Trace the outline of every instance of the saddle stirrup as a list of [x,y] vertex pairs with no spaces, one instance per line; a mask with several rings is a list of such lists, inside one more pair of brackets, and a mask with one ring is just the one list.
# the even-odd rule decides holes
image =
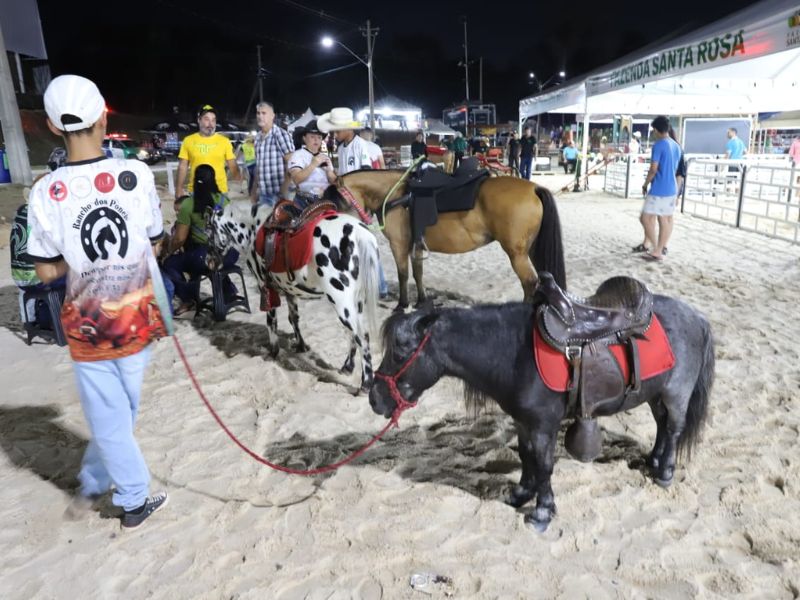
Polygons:
[[412,248],[412,259],[426,260],[429,256],[430,252],[425,241],[425,237],[421,237],[419,241],[415,241]]

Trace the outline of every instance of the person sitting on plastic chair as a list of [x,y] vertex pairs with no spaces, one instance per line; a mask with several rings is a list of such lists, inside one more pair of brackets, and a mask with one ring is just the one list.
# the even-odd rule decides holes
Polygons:
[[[174,286],[175,294],[182,303],[175,311],[176,315],[192,310],[199,291],[199,277],[208,270],[206,259],[208,252],[208,237],[206,231],[206,211],[220,209],[229,203],[228,197],[219,191],[216,183],[214,169],[209,165],[199,165],[194,174],[193,195],[184,199],[180,206],[176,221],[175,232],[170,241],[169,255],[163,262],[162,271]],[[222,269],[236,265],[239,255],[236,250],[230,249],[223,259]],[[226,299],[237,295],[237,289],[228,276],[224,278],[223,291]],[[189,282],[185,278],[184,273],[189,274]]]
[[[28,212],[27,195],[30,191],[26,189],[26,203],[20,206],[16,211],[10,237],[11,268],[12,278],[19,289],[20,318],[23,323],[29,323],[41,329],[52,329],[53,325],[49,310],[43,300],[29,300],[26,305],[24,301],[24,293],[33,291],[63,290],[66,285],[66,278],[62,277],[49,284],[43,284],[36,274],[34,262],[27,253],[27,242],[30,232],[30,227],[28,223]],[[50,171],[54,171],[66,163],[67,155],[63,148],[57,147],[51,153],[48,159],[48,166]]]

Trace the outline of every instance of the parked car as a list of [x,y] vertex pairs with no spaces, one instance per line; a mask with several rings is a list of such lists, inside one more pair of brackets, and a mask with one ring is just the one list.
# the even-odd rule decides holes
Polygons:
[[102,146],[107,156],[114,158],[137,159],[152,165],[161,158],[159,153],[154,152],[144,148],[137,142],[129,137],[125,134],[113,133],[107,135],[102,142]]

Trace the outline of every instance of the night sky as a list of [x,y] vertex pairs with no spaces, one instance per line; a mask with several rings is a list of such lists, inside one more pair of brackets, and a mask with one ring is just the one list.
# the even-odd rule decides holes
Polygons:
[[302,112],[309,104],[317,114],[339,105],[355,107],[367,104],[367,69],[359,64],[324,76],[319,73],[355,62],[343,49],[325,49],[318,43],[324,34],[332,35],[361,55],[367,46],[357,27],[369,19],[380,29],[375,48],[375,99],[389,94],[420,105],[427,116],[440,117],[442,108],[465,97],[464,69],[457,66],[463,55],[463,14],[467,17],[470,60],[476,60],[470,71],[471,98],[478,97],[478,57],[484,56],[483,100],[496,102],[499,120],[516,119],[518,99],[535,92],[528,82],[529,70],[546,79],[563,68],[570,78],[585,73],[654,41],[682,34],[756,2],[738,0],[716,3],[681,0],[656,3],[628,0],[610,2],[484,2],[371,2],[344,0],[323,4],[332,17],[324,18],[309,10],[324,6],[320,1],[264,0],[258,3],[155,0],[58,2],[39,0],[39,8],[53,76],[73,71],[96,81],[113,111],[158,115],[169,112],[174,104],[187,113],[204,103],[214,103],[229,119],[240,118],[250,104],[256,80],[256,45],[261,44],[263,64],[268,73],[264,81],[265,97],[273,101],[278,112]]

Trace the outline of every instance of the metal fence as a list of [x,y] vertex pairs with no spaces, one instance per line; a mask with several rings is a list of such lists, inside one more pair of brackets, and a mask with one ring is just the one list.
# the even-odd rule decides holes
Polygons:
[[800,169],[784,157],[777,158],[767,155],[759,155],[740,161],[719,159],[689,158],[687,162],[687,175],[682,197],[681,211],[702,218],[800,244]]
[[603,188],[605,192],[627,198],[640,192],[650,165],[650,158],[642,155],[631,161],[629,155],[622,155],[616,160],[608,164],[605,169],[605,175]]

